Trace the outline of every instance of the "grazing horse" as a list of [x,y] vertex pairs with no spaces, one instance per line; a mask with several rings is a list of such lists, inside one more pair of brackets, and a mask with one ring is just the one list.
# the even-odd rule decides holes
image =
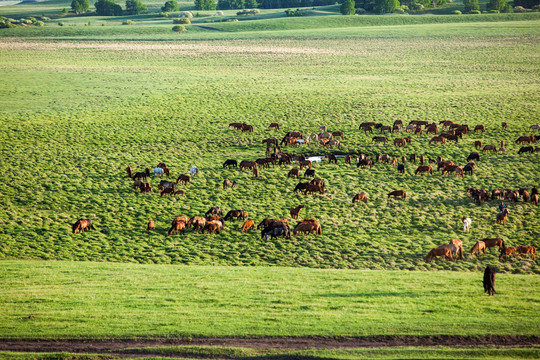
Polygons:
[[503,249],[506,247],[503,239],[499,238],[486,238],[482,240],[485,244],[485,246],[486,248],[491,250],[492,247],[499,247],[499,249]]
[[399,164],[397,167],[397,169],[399,173],[403,173],[405,172],[405,168],[404,164]]
[[501,128],[503,129],[507,129],[508,126],[506,122],[502,122],[501,124]]
[[482,146],[482,142],[478,140],[476,141],[474,141],[474,146],[476,149],[480,149]]
[[483,134],[485,131],[485,126],[483,125],[476,125],[474,129],[475,134],[477,131],[481,131]]
[[483,283],[484,291],[490,296],[494,295],[496,293],[494,287],[495,280],[496,276],[496,273],[494,269],[488,265],[485,270],[484,272]]
[[155,230],[155,224],[154,220],[150,220],[147,225],[147,231],[151,231]]
[[279,130],[280,128],[279,124],[277,123],[272,123],[269,125],[269,129],[275,129]]
[[536,247],[532,246],[518,246],[516,249],[516,253],[521,254],[519,255],[524,254],[526,255],[529,254],[531,255],[531,259],[533,260],[535,259]]
[[322,234],[321,226],[319,222],[318,222],[314,219],[304,219],[304,220],[298,223],[293,230],[293,234],[296,235],[300,232],[304,234],[305,235],[309,233],[315,232],[318,236]]
[[182,220],[178,221],[173,221],[170,229],[168,232],[168,236],[171,236],[173,232],[174,231],[177,235],[180,230],[183,234],[185,232],[186,224],[186,222]]
[[515,247],[506,247],[503,251],[502,248],[500,253],[499,260],[502,261],[503,261],[505,257],[510,257],[511,255],[515,255],[517,248]]
[[146,181],[149,176],[150,178],[150,169],[148,168],[146,168],[144,172],[138,172],[134,174],[132,178],[133,180],[142,179],[145,181]]
[[241,171],[245,169],[252,169],[255,167],[257,167],[257,165],[255,161],[251,161],[245,160],[240,162],[240,169]]
[[89,219],[78,219],[72,226],[72,232],[74,235],[77,231],[82,232],[84,232],[90,230],[90,229],[94,230],[94,228],[91,220]]
[[499,224],[504,225],[507,219],[508,215],[508,210],[506,207],[505,209],[497,214],[497,216],[496,223]]
[[334,138],[339,137],[343,140],[344,138],[344,133],[340,131],[334,131],[336,132],[332,132],[332,135]]
[[213,206],[215,207],[211,207],[205,214],[205,217],[208,217],[210,215],[215,215],[222,216],[222,209],[220,207],[216,206]]
[[203,234],[208,233],[212,234],[215,232],[219,234],[223,229],[223,223],[219,220],[213,220],[207,222],[202,231]]
[[313,169],[306,169],[306,171],[304,173],[304,177],[314,177],[315,175],[315,170]]
[[396,190],[389,193],[388,194],[388,198],[391,198],[389,197],[394,196],[395,198],[399,197],[403,197],[401,198],[404,199],[406,198],[406,192],[403,190]]
[[325,193],[325,183],[324,179],[322,179],[314,178],[310,183],[318,186],[319,188],[320,193],[323,194]]
[[245,220],[248,216],[248,213],[244,211],[240,210],[231,210],[225,215],[224,220],[226,221],[233,218]]
[[521,136],[514,142],[517,144],[525,144],[536,143],[536,138],[533,136]]
[[299,178],[299,169],[294,168],[296,169],[291,169],[288,173],[287,177],[290,178],[292,176],[297,176],[295,177]]
[[292,207],[290,210],[290,214],[292,219],[297,219],[300,211],[301,211],[301,209],[305,207],[305,206],[301,204],[296,207]]
[[432,144],[436,144],[440,142],[440,143],[445,144],[446,142],[446,138],[441,136],[433,136],[429,142],[430,146]]
[[190,183],[190,178],[192,178],[188,175],[182,174],[177,178],[176,183],[181,183],[179,182],[186,184]]
[[333,163],[337,164],[337,157],[333,154],[329,154],[327,157],[327,158],[329,162],[330,163],[335,162]]
[[186,225],[188,228],[193,227],[193,232],[197,233],[198,229],[204,229],[204,227],[206,224],[206,220],[204,217],[196,216],[189,219]]
[[241,233],[246,232],[246,231],[255,229],[255,225],[253,220],[246,220],[242,226],[242,228]]
[[531,204],[538,206],[539,202],[539,196],[538,194],[534,194],[532,195],[531,196]]
[[534,153],[535,151],[535,149],[531,146],[524,146],[526,147],[521,147],[518,152],[518,154],[527,153],[527,152],[530,153]]
[[463,259],[463,250],[462,241],[458,239],[453,239],[455,240],[450,240],[452,241],[448,244],[455,246],[454,247],[458,249],[455,251],[457,260],[458,259]]
[[481,251],[482,251],[484,255],[486,252],[486,245],[484,241],[477,241],[477,242],[473,247],[471,250],[471,255],[474,255],[476,252],[477,257],[480,257]]
[[472,223],[472,219],[465,217],[464,216],[462,220],[463,224],[463,231],[467,231],[467,233],[470,229],[471,223]]
[[487,151],[497,152],[497,148],[496,145],[485,145],[482,151],[484,154]]
[[276,219],[275,219],[266,218],[262,220],[260,224],[258,224],[257,228],[258,230],[264,228],[268,227],[271,224],[277,221]]
[[367,193],[363,192],[357,194],[353,197],[352,201],[353,205],[355,202],[364,201],[366,204],[367,202]]
[[315,192],[319,192],[320,194],[324,194],[324,191],[319,184],[311,183],[309,183],[306,187],[304,194],[305,196],[309,192],[310,194],[314,194]]
[[226,166],[230,169],[232,167],[236,168],[238,165],[236,160],[232,159],[228,159],[223,163],[223,167],[227,167]]
[[433,248],[428,254],[426,258],[426,262],[430,262],[433,258],[440,256],[444,256],[446,260],[453,260],[452,256],[452,252],[449,248],[445,247],[436,247],[438,248]]
[[372,138],[372,142],[380,142],[387,143],[388,141],[389,140],[385,137],[377,137],[377,136]]
[[286,221],[273,221],[268,223],[261,232],[261,238],[265,238],[267,240],[270,238],[275,238],[279,236],[283,236],[289,239],[291,239],[290,229]]
[[433,170],[431,166],[423,166],[421,165],[416,169],[415,174],[416,175],[420,173],[427,173],[432,175],[433,174]]

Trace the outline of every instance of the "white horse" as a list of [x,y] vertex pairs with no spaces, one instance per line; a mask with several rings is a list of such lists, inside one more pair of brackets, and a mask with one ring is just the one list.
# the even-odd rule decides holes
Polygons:
[[164,170],[162,168],[158,167],[157,166],[154,170],[154,176],[157,176],[162,177],[164,173]]
[[467,231],[468,232],[470,228],[472,222],[473,221],[469,218],[464,217],[463,220],[463,231]]

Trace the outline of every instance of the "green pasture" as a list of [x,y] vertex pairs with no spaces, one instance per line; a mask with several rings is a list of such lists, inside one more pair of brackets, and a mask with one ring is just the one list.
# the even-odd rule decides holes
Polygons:
[[[528,127],[539,122],[539,21],[530,20],[493,23],[427,24],[339,28],[335,29],[229,33],[221,31],[215,40],[194,37],[165,42],[169,35],[150,41],[104,40],[93,30],[108,31],[109,27],[79,26],[81,33],[68,40],[54,40],[55,30],[61,38],[68,27],[46,27],[47,36],[33,38],[5,37],[0,44],[0,152],[0,258],[213,265],[290,266],[329,268],[478,271],[499,260],[496,250],[479,259],[425,262],[425,255],[432,248],[456,238],[462,239],[467,252],[480,238],[502,237],[508,245],[540,245],[538,207],[522,201],[510,204],[510,220],[503,226],[495,224],[497,201],[476,205],[466,194],[467,187],[518,189],[540,184],[538,153],[518,155],[517,136],[533,134]],[[383,152],[398,158],[414,153],[434,159],[438,156],[464,165],[476,139],[495,146],[505,139],[507,153],[482,154],[474,176],[414,176],[417,164],[407,163],[405,175],[389,165],[377,164],[372,170],[324,161],[314,165],[316,176],[326,180],[327,193],[308,196],[292,192],[298,180],[285,177],[294,165],[263,169],[257,180],[250,173],[221,167],[225,159],[254,160],[265,156],[264,137],[282,138],[286,131],[299,130],[307,134],[318,132],[319,124],[346,133],[340,149],[325,149],[317,145],[286,149],[294,154],[364,153],[371,157]],[[220,235],[184,234],[165,236],[175,215],[201,216],[212,206],[245,210],[257,224],[264,218],[289,218],[289,208],[304,203],[301,218],[316,218],[322,223],[322,234],[270,240],[260,239],[260,232],[240,233],[241,222],[228,222]],[[357,129],[360,122],[373,121],[391,125],[395,119],[441,121],[486,125],[486,134],[467,134],[459,144],[427,145],[431,135],[413,135],[412,145],[398,149],[391,142],[407,133],[389,134],[389,145],[373,144],[371,135]],[[157,192],[142,195],[133,190],[124,170],[129,164],[138,172],[164,161],[170,167],[174,179],[194,165],[202,171],[185,189],[186,198],[159,197]],[[500,272],[530,274],[540,272],[536,260],[517,257],[498,264]],[[92,218],[97,230],[73,236],[70,225],[80,218]],[[227,127],[230,121],[254,124],[254,133],[241,133]],[[387,200],[387,192],[398,189],[407,190],[407,200]],[[368,192],[368,203],[352,205],[351,198],[360,191]],[[473,219],[471,232],[463,234],[461,220],[464,215]],[[237,189],[222,190],[221,185],[225,178],[238,181]],[[156,220],[156,232],[146,233],[146,225],[150,219]],[[270,122],[279,122],[280,132],[266,130]],[[500,128],[503,120],[509,124],[507,131]],[[155,190],[160,179],[150,179]],[[260,39],[241,39],[249,34]]]
[[291,268],[151,265],[85,262],[25,261],[0,261],[0,338],[7,339],[86,339],[205,337],[310,336],[437,335],[477,336],[490,335],[538,335],[540,315],[538,310],[540,279],[535,275],[498,274],[495,286],[497,294],[491,298],[484,294],[482,284],[483,272],[459,272],[385,271]]
[[[132,358],[139,359],[144,354],[152,354],[144,357],[146,359],[160,360],[174,358],[187,359],[191,358],[198,359],[202,357],[247,360],[299,359],[303,360],[332,359],[456,359],[537,359],[540,354],[537,348],[528,349],[522,348],[486,348],[482,347],[470,348],[454,348],[440,347],[427,349],[410,347],[398,348],[381,348],[325,350],[268,350],[237,348],[178,347],[177,347],[175,348],[153,348],[133,349],[127,350],[137,355]],[[99,360],[128,359],[129,355],[122,354],[122,357],[111,355],[56,353],[49,354],[41,353],[28,353],[0,352],[0,356],[6,360],[52,359],[57,360]],[[165,354],[162,356],[157,356],[153,354]]]

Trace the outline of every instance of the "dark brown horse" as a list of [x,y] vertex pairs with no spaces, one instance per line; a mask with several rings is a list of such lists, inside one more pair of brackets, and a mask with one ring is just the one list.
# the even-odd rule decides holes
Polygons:
[[292,207],[290,210],[290,214],[292,219],[297,219],[300,211],[301,211],[301,209],[305,207],[305,206],[301,204],[296,207]]
[[89,219],[78,219],[72,226],[72,232],[74,235],[77,231],[82,232],[84,232],[90,230],[90,229],[94,230],[94,228],[91,220]]
[[182,174],[177,178],[176,183],[180,183],[189,184],[190,182],[190,176],[188,175]]
[[392,197],[390,196],[398,197],[402,197],[402,199],[405,199],[406,197],[406,192],[403,190],[396,190],[389,193],[388,194],[388,198]]
[[432,175],[433,174],[433,170],[431,166],[419,166],[415,171],[415,175],[423,173],[427,173]]
[[244,211],[240,210],[231,210],[225,215],[224,220],[226,221],[233,218],[245,220],[248,216],[248,213]]
[[491,296],[495,294],[494,284],[495,282],[496,274],[495,270],[491,267],[487,266],[484,272],[483,281],[484,292]]
[[272,123],[269,125],[269,129],[275,129],[279,130],[280,128],[279,124],[277,123]]
[[499,247],[500,250],[504,249],[506,247],[503,239],[499,238],[486,238],[482,240],[484,242],[487,249],[491,249],[493,247]]

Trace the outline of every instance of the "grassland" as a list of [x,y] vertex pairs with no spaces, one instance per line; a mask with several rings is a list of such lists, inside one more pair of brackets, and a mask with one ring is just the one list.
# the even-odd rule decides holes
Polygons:
[[1,290],[0,334],[2,339],[105,339],[218,337],[337,336],[409,335],[418,336],[435,335],[481,336],[488,335],[539,335],[539,322],[538,308],[540,279],[535,275],[500,274],[496,284],[497,295],[489,298],[483,294],[481,283],[482,274],[470,272],[373,271],[246,267],[186,266],[44,261],[2,261],[0,274]]
[[[540,182],[538,153],[518,156],[514,138],[529,133],[528,126],[537,122],[540,108],[538,85],[538,20],[485,23],[404,25],[357,27],[341,27],[310,30],[252,31],[248,21],[241,22],[247,31],[234,33],[209,31],[178,36],[153,34],[151,25],[141,27],[142,36],[154,41],[132,41],[121,36],[115,41],[92,31],[109,31],[109,27],[78,27],[79,35],[66,33],[64,28],[31,29],[7,29],[1,44],[0,61],[3,83],[0,89],[0,150],[5,160],[0,164],[0,258],[227,265],[270,265],[333,268],[426,270],[477,270],[497,260],[495,253],[480,259],[425,264],[424,256],[431,248],[457,237],[463,240],[467,249],[482,237],[503,237],[509,245],[540,244],[538,208],[522,202],[510,205],[510,220],[505,226],[495,225],[496,202],[476,206],[465,193],[467,188],[528,188]],[[403,176],[386,164],[365,171],[343,164],[315,164],[317,176],[326,179],[328,190],[326,195],[305,196],[291,192],[297,181],[285,177],[292,165],[262,170],[261,178],[220,166],[226,158],[253,159],[265,156],[262,139],[295,130],[312,133],[322,124],[345,133],[340,153],[387,153],[397,157],[415,153],[464,163],[475,139],[491,145],[507,140],[507,154],[484,154],[473,177],[413,176],[415,166],[409,163]],[[185,234],[169,237],[164,236],[174,215],[201,215],[211,206],[246,210],[257,223],[265,217],[288,217],[288,209],[301,203],[307,206],[301,216],[318,218],[323,225],[323,236],[298,236],[291,240],[263,241],[257,233],[240,234],[240,223],[228,222],[222,235]],[[358,130],[359,123],[370,120],[390,124],[395,120],[451,120],[471,125],[486,124],[486,134],[468,134],[459,145],[427,146],[430,135],[415,136],[410,147],[398,149],[391,145],[372,145],[370,136]],[[163,161],[169,165],[174,178],[196,164],[202,171],[186,189],[186,198],[160,198],[157,193],[142,195],[133,191],[123,169],[129,164],[139,170]],[[498,265],[500,272],[539,273],[536,261],[517,258]],[[98,231],[72,236],[69,225],[82,216],[92,218]],[[244,121],[255,126],[254,134],[242,134],[226,127],[232,121]],[[410,194],[406,201],[387,201],[386,192],[402,187]],[[368,204],[351,205],[350,200],[359,190],[369,193]],[[295,153],[324,154],[333,151],[316,147],[290,149]],[[473,218],[472,232],[463,234],[460,222],[463,215]],[[225,177],[240,182],[236,190],[222,190],[220,186]],[[149,218],[157,221],[157,231],[149,234],[144,230]],[[274,120],[283,126],[280,132],[265,130]],[[32,38],[22,39],[13,31],[30,31]],[[510,124],[507,131],[500,130],[502,120]],[[113,31],[135,27],[110,26]],[[322,25],[321,17],[310,18]]]

